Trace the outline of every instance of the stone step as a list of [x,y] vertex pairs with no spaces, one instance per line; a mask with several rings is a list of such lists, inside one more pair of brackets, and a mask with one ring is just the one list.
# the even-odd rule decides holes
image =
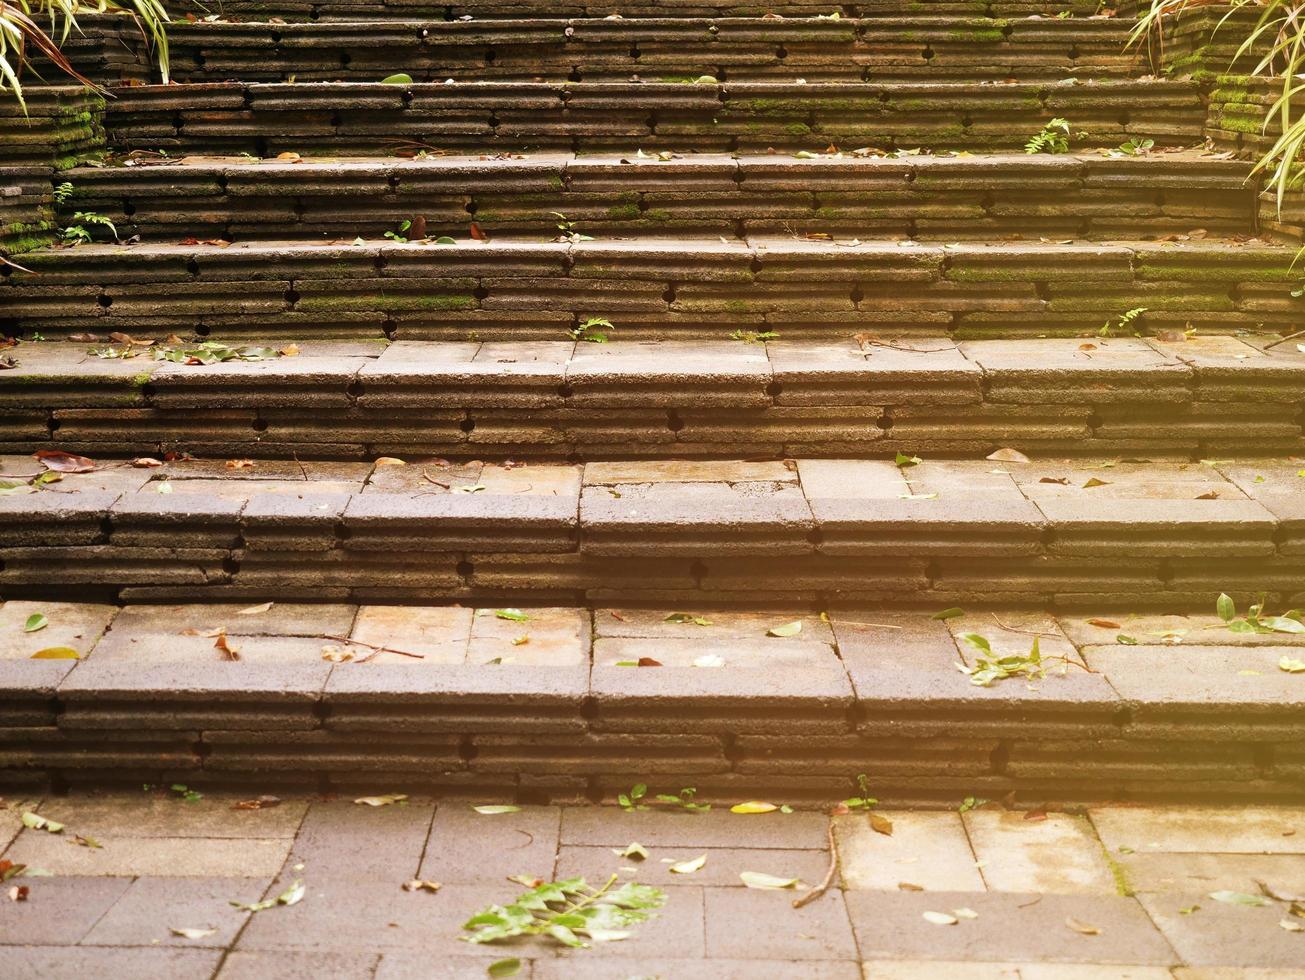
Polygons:
[[783,340],[948,333],[961,338],[1095,335],[1108,321],[1114,330],[1127,312],[1145,308],[1148,328],[1228,333],[1239,330],[1295,331],[1305,301],[1293,296],[1295,248],[1200,237],[1184,241],[1109,243],[1016,242],[1001,244],[751,238],[745,241],[658,239],[567,242],[462,241],[451,245],[385,242],[90,245],[24,255],[26,269],[0,268],[0,330],[53,337],[117,331],[139,336],[181,334],[252,340],[329,337],[413,340],[557,340],[588,317],[607,317],[616,327],[615,339],[682,338],[725,339],[735,330],[777,332]]
[[[643,780],[658,788],[696,785],[700,796],[825,801],[844,799],[857,772],[886,797],[954,803],[963,796],[1069,801],[1115,798],[1298,799],[1305,766],[1301,745],[1302,686],[1278,661],[1303,656],[1299,635],[1232,633],[1215,615],[1147,616],[1104,605],[1080,615],[1010,607],[937,621],[927,611],[853,607],[827,613],[775,603],[751,610],[703,605],[494,607],[299,604],[278,600],[253,606],[5,602],[0,624],[8,641],[0,654],[0,783],[8,788],[120,783],[328,790],[385,787],[539,800],[610,797]],[[1027,655],[1036,635],[1047,670],[1041,681],[1011,678],[978,687],[956,667],[977,667],[978,652],[965,635],[983,636],[998,655]],[[67,643],[79,660],[30,659],[40,649]],[[50,624],[38,633],[23,633],[26,618],[39,612]],[[214,643],[220,628],[240,659],[228,661]],[[775,626],[801,624],[793,636],[769,636]]]
[[466,236],[471,220],[490,235],[559,234],[559,222],[571,222],[576,233],[599,237],[679,231],[733,235],[826,232],[851,235],[953,240],[995,237],[1105,238],[1184,233],[1199,227],[1209,233],[1234,234],[1253,231],[1257,184],[1248,180],[1251,164],[1192,151],[1139,156],[1089,154],[956,156],[794,157],[701,155],[669,159],[548,153],[499,159],[458,155],[403,160],[367,158],[288,161],[193,157],[159,165],[78,168],[62,176],[72,188],[63,212],[92,211],[112,219],[123,239],[137,234],[149,242],[192,237],[234,240],[372,237],[421,216],[427,236]]
[[857,81],[1093,77],[1145,74],[1143,50],[1127,46],[1130,23],[1105,17],[1078,19],[907,16],[891,18],[744,18],[566,19],[346,21],[303,24],[204,22],[177,24],[170,36],[173,78],[178,81],[378,81],[400,71],[419,81],[469,80],[568,81],[620,80],[689,81],[708,74],[723,81],[768,80]]
[[[1299,604],[1305,548],[1299,461],[1256,459],[1155,463],[1121,461],[1118,457],[1075,461],[927,460],[911,465],[882,460],[684,461],[498,464],[414,459],[411,464],[185,459],[145,468],[101,458],[95,470],[0,497],[0,589],[6,597],[182,601],[282,600],[489,601],[512,603],[756,601],[836,602],[1034,603],[1076,608],[1111,603],[1136,609],[1202,606],[1223,590],[1240,600],[1263,593],[1277,606]],[[11,484],[42,469],[30,456],[0,460]]]
[[1199,86],[1188,81],[1146,80],[1065,81],[979,84],[937,82],[849,83],[740,82],[691,84],[650,82],[466,82],[389,85],[379,83],[204,83],[180,86],[137,86],[118,89],[105,117],[110,145],[118,149],[273,156],[283,152],[389,155],[397,148],[485,152],[536,149],[580,151],[691,151],[856,148],[1019,149],[1054,116],[1069,120],[1076,148],[1115,147],[1131,139],[1152,139],[1157,146],[1188,146],[1201,142],[1206,112]]
[[1216,457],[1230,452],[1289,453],[1304,451],[1305,357],[1293,343],[1262,349],[1236,337],[990,340],[955,343],[947,339],[746,342],[729,340],[588,343],[569,341],[304,343],[299,353],[269,360],[194,366],[142,357],[103,360],[81,343],[24,343],[11,353],[19,366],[0,374],[0,449],[25,454],[51,446],[94,456],[108,454],[285,457],[354,460],[409,453],[523,459],[905,454],[981,457],[1003,447],[1038,453]]

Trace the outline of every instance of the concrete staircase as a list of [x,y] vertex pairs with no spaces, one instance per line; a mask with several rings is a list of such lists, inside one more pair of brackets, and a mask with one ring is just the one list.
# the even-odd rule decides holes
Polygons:
[[[882,797],[940,802],[1013,793],[1017,802],[1131,797],[1281,799],[1305,790],[1297,619],[1287,617],[1305,570],[1305,368],[1294,247],[1261,230],[1249,161],[1206,147],[1208,80],[1154,75],[1146,53],[1124,48],[1131,13],[1051,3],[821,5],[484,3],[441,5],[251,0],[174,30],[174,85],[152,84],[116,21],[78,43],[77,63],[113,84],[109,100],[57,88],[30,92],[31,118],[0,114],[10,264],[0,266],[0,327],[18,339],[0,384],[0,784],[154,781],[338,789],[363,784],[544,799],[605,798],[635,782],[816,803],[851,795],[864,772]],[[1065,152],[1022,152],[1053,118],[1068,120]],[[1024,666],[983,686],[984,644]],[[56,201],[62,225],[82,225],[97,243],[52,247]],[[1210,615],[1224,591],[1241,612]],[[64,646],[79,659],[31,658]]]

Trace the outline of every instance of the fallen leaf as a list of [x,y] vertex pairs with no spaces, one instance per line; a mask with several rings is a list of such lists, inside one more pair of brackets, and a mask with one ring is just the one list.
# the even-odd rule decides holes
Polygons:
[[1085,621],[1090,625],[1096,626],[1101,628],[1110,629],[1117,629],[1121,628],[1121,624],[1113,621],[1104,619],[1093,618]]
[[1262,896],[1227,890],[1220,890],[1209,893],[1210,898],[1223,903],[1258,907],[1269,906],[1269,900]]
[[236,470],[240,470],[253,469],[255,464],[253,459],[232,459],[226,461],[225,465],[227,469]]
[[897,888],[902,891],[913,892],[924,892],[924,887],[915,883],[902,881],[897,884]]
[[1108,481],[1104,481],[1094,477],[1087,480],[1083,485],[1083,489],[1087,489],[1109,485]]
[[279,353],[283,356],[289,357],[298,356],[300,352],[298,345],[291,343],[279,349]]
[[64,473],[81,473],[92,472],[97,468],[95,463],[87,457],[76,455],[60,450],[39,450],[32,455],[49,470]]
[[214,648],[221,652],[224,660],[231,661],[239,661],[241,658],[239,652],[239,647],[231,646],[225,632],[221,632],[217,636],[214,644]]
[[780,808],[773,803],[758,801],[748,801],[733,805],[730,809],[730,813],[741,814],[761,814],[773,812]]
[[99,841],[94,838],[80,835],[75,835],[71,838],[70,843],[81,846],[93,849],[102,849],[103,845]]
[[297,163],[302,161],[300,154],[294,151],[284,151],[277,154],[276,159],[278,160]]
[[1285,672],[1292,673],[1305,673],[1305,661],[1283,655],[1278,662],[1279,669]]
[[47,627],[49,624],[48,618],[42,613],[33,613],[25,620],[24,633],[31,633],[39,631]]
[[65,659],[80,660],[79,652],[70,647],[62,646],[56,646],[42,649],[32,654],[31,659]]
[[777,890],[796,888],[799,882],[799,878],[785,878],[760,872],[748,871],[742,871],[739,876],[747,887],[756,889]]
[[693,662],[693,667],[706,668],[719,668],[724,666],[725,662],[723,658],[717,655],[708,654],[696,658]]
[[476,805],[472,807],[475,812],[486,815],[493,815],[519,812],[521,808],[515,805]]
[[469,226],[469,233],[471,238],[475,240],[485,242],[489,241],[488,235],[479,227],[477,223],[473,221]]
[[279,806],[282,802],[280,798],[268,795],[264,795],[257,798],[235,802],[232,808],[236,810],[256,810],[267,809]]
[[934,620],[946,620],[959,617],[964,616],[964,611],[959,607],[951,607],[933,614],[930,618]]
[[705,627],[711,625],[711,621],[704,617],[686,613],[671,613],[665,617],[664,622],[675,624],[691,624]]
[[54,834],[59,834],[64,830],[65,825],[30,811],[26,811],[21,814],[20,820],[24,827],[35,830],[42,830]]
[[183,938],[194,940],[202,939],[215,934],[218,930],[211,928],[169,927],[169,931],[174,935]]
[[869,812],[868,817],[871,828],[878,833],[887,836],[893,836],[893,824],[891,820],[884,816],[874,812]]
[[150,457],[139,457],[131,460],[130,465],[135,468],[155,468],[164,466],[163,461]]
[[691,874],[699,870],[705,865],[708,854],[704,853],[698,857],[693,859],[672,864],[668,869],[669,873],[682,874]]
[[927,921],[936,925],[956,925],[959,920],[953,915],[946,913],[934,911],[924,911],[921,916]]
[[519,972],[521,967],[521,961],[517,958],[510,958],[492,962],[487,968],[487,976],[491,978],[500,978],[516,976]]
[[802,631],[802,621],[794,621],[773,627],[767,630],[766,635],[770,637],[777,637],[784,638],[796,636]]
[[1286,931],[1296,933],[1305,932],[1305,924],[1290,918],[1282,918],[1279,923],[1279,927]]
[[267,612],[272,608],[274,603],[271,600],[262,604],[245,608],[238,611],[236,615],[255,615]]
[[407,800],[408,798],[407,794],[387,794],[383,795],[357,798],[353,802],[356,804],[377,807],[395,804]]
[[1004,448],[994,451],[985,458],[990,461],[1007,462],[1026,463],[1030,462],[1029,458],[1024,454],[1014,449],[1008,448]]
[[27,901],[30,891],[29,886],[23,885],[15,885],[10,888],[7,893],[10,900],[16,902]]
[[640,657],[636,662],[636,667],[658,667],[664,665],[659,661],[650,657]]
[[345,649],[334,645],[326,645],[321,648],[321,658],[325,661],[333,663],[342,663],[352,661],[354,657],[354,653],[350,650]]
[[395,457],[384,456],[376,459],[373,464],[375,466],[400,466],[407,465],[406,461]]
[[523,622],[527,621],[529,617],[518,609],[508,608],[494,610],[495,618],[517,622]]
[[1099,927],[1090,924],[1077,919],[1071,916],[1066,918],[1065,923],[1069,928],[1080,934],[1087,936],[1093,936],[1100,935],[1102,931]]
[[647,849],[641,844],[637,842],[631,842],[623,849],[612,849],[614,854],[630,860],[641,861],[646,860],[649,855]]
[[437,892],[441,887],[441,883],[429,880],[417,879],[413,879],[406,882],[402,886],[404,890],[409,892],[426,891],[433,893]]
[[952,914],[959,919],[973,920],[979,917],[977,912],[967,907],[962,907],[952,910]]

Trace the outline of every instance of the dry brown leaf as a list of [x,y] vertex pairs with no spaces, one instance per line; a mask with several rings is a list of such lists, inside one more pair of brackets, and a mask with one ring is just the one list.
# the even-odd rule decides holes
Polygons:
[[217,637],[215,641],[214,647],[222,653],[224,660],[231,661],[239,661],[241,658],[239,652],[239,648],[231,646],[225,632],[221,632]]
[[226,468],[233,470],[244,470],[254,468],[255,462],[251,459],[233,459],[226,461]]
[[404,890],[409,892],[426,891],[433,893],[437,892],[441,887],[441,883],[429,880],[417,879],[413,879],[406,882],[402,886]]
[[1071,916],[1066,918],[1065,923],[1071,929],[1085,936],[1096,936],[1102,933],[1101,928],[1082,921]]
[[870,825],[873,830],[878,833],[887,836],[893,836],[893,824],[890,819],[878,813],[870,812],[868,815]]
[[1109,629],[1118,629],[1122,628],[1122,624],[1111,620],[1096,618],[1086,619],[1087,624],[1102,628]]
[[49,470],[62,473],[84,473],[94,471],[97,467],[94,461],[86,457],[73,454],[60,450],[39,450],[31,455]]
[[255,615],[267,612],[272,608],[274,603],[269,601],[264,603],[239,610],[236,615]]
[[135,468],[155,468],[164,466],[164,461],[149,457],[139,457],[131,460],[130,465]]
[[1026,463],[1030,462],[1029,458],[1024,454],[1012,448],[1001,448],[988,455],[986,459],[990,461],[1022,463]]

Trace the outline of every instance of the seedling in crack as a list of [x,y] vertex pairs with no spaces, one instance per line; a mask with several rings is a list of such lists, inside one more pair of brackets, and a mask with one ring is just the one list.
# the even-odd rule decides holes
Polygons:
[[1033,136],[1025,145],[1025,152],[1029,154],[1047,153],[1054,154],[1069,152],[1070,124],[1065,118],[1057,117],[1046,123],[1041,131]]
[[692,787],[684,787],[677,795],[665,794],[659,794],[654,798],[659,803],[689,812],[698,813],[710,811],[712,804],[695,802],[696,788]]
[[607,332],[616,329],[611,321],[605,318],[597,317],[591,317],[574,327],[569,333],[573,340],[596,343],[607,343],[609,338]]

